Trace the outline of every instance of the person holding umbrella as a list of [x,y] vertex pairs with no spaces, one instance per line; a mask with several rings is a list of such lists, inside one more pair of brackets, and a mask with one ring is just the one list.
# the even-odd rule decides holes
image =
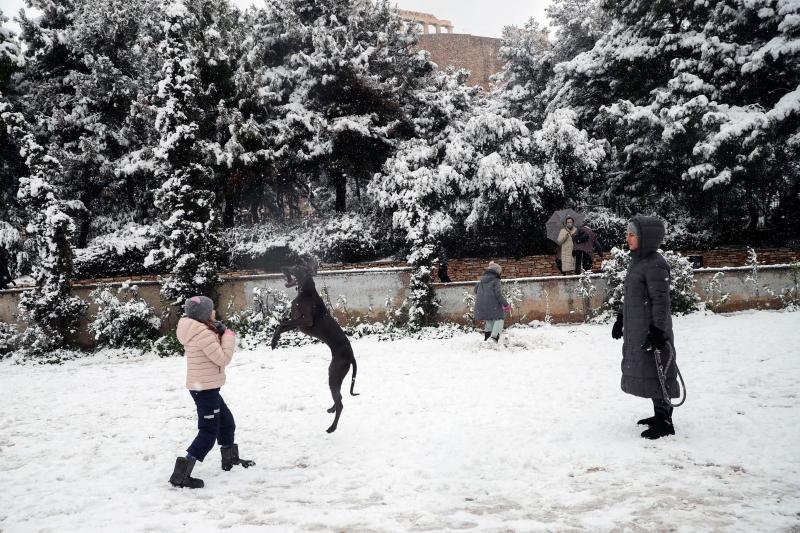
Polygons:
[[565,219],[565,227],[560,230],[557,241],[559,246],[557,254],[561,265],[561,271],[564,275],[575,274],[575,256],[573,255],[574,247],[574,243],[573,239],[577,232],[574,219],[570,216]]
[[556,256],[556,265],[559,271],[566,275],[575,273],[575,259],[573,253],[574,247],[573,238],[577,233],[577,229],[587,218],[571,209],[565,209],[554,212],[546,224],[547,237],[558,245]]

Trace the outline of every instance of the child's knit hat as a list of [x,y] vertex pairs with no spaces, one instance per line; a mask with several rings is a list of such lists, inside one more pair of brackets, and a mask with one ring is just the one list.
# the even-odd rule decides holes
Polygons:
[[212,311],[214,307],[213,301],[209,298],[205,296],[193,296],[185,301],[184,309],[185,315],[189,318],[202,322],[206,322],[210,320]]

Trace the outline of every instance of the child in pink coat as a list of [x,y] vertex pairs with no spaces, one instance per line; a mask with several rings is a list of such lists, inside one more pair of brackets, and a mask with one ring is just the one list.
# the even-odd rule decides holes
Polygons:
[[197,407],[198,421],[198,434],[187,450],[187,456],[177,458],[174,471],[169,481],[175,487],[200,488],[204,486],[203,480],[189,477],[197,460],[202,462],[216,441],[221,446],[222,469],[228,471],[237,463],[245,468],[255,465],[253,461],[238,458],[238,447],[234,442],[235,425],[233,416],[220,394],[220,389],[226,382],[225,368],[231,362],[235,346],[235,333],[216,320],[213,300],[204,296],[195,296],[185,301],[185,316],[178,321],[176,336],[184,347],[187,365],[186,385]]

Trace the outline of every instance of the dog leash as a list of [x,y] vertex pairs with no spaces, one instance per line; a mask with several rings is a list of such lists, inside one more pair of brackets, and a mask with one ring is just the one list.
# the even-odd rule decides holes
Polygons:
[[[662,365],[662,361],[661,356],[663,352],[659,349],[652,349],[656,365],[659,382],[664,400],[670,404],[673,408],[681,406],[685,403],[687,396],[686,386],[679,368],[675,360],[675,349],[671,342],[667,342],[665,346],[669,348],[669,356],[665,365]],[[667,390],[666,381],[666,375],[670,367],[674,362],[680,383],[680,387],[683,397],[679,403],[673,404]]]

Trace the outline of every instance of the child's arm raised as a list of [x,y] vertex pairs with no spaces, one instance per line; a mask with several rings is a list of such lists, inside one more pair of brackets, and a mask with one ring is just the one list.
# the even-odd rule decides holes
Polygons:
[[233,332],[229,335],[223,335],[221,340],[216,334],[209,329],[207,329],[199,334],[196,340],[198,346],[208,358],[220,367],[226,367],[231,361],[235,344]]

